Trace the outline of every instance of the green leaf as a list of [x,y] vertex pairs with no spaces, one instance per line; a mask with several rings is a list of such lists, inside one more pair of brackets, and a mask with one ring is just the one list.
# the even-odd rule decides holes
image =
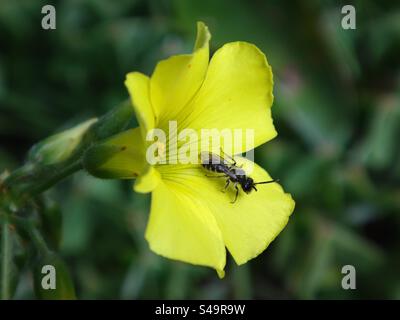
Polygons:
[[363,145],[362,152],[362,160],[369,167],[376,169],[380,169],[385,168],[392,164],[395,158],[398,144],[398,136],[400,133],[400,98],[394,95],[392,95],[380,100],[376,104],[368,133]]

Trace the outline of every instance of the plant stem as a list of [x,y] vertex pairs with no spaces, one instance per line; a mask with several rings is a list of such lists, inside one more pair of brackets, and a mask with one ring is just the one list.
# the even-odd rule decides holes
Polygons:
[[82,167],[81,161],[79,160],[72,163],[61,163],[53,165],[40,166],[36,166],[29,163],[23,166],[10,174],[4,184],[8,187],[11,193],[17,196],[24,194],[27,194],[31,196],[37,195],[46,190],[58,182],[77,171],[79,171]]
[[11,261],[12,243],[10,239],[10,234],[9,227],[8,223],[6,219],[3,219],[1,229],[2,229],[1,246],[1,299],[4,300],[10,299],[10,282],[11,276],[10,278],[11,271],[10,269],[11,265]]
[[45,241],[39,231],[35,227],[31,227],[29,231],[31,239],[39,252],[45,255],[47,255],[51,252],[50,251]]
[[82,162],[78,159],[70,164],[69,161],[51,165],[37,166],[29,163],[12,172],[5,182],[4,184],[14,196],[20,196],[24,194],[26,195],[33,196],[37,195],[46,190],[58,182],[82,168]]

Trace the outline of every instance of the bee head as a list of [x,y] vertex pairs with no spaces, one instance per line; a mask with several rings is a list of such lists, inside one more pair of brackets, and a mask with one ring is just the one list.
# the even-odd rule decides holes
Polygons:
[[257,191],[257,189],[255,189],[254,184],[254,180],[252,178],[248,177],[247,177],[245,181],[242,185],[242,188],[244,192],[249,193],[254,189]]

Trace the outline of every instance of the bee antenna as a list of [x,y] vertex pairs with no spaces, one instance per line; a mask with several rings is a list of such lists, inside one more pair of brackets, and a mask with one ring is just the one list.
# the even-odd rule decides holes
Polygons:
[[281,180],[277,179],[273,179],[275,180],[264,181],[262,182],[258,182],[254,183],[255,185],[260,184],[266,184],[271,183],[278,182]]

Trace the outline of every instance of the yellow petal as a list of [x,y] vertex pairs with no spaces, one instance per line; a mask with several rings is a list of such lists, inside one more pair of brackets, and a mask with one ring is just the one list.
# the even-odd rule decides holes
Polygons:
[[197,265],[208,266],[216,269],[219,275],[223,277],[223,269],[225,265],[226,254],[224,245],[221,234],[214,217],[211,213],[204,200],[198,197],[177,182],[168,180],[163,180],[152,193],[151,213],[146,233],[146,237],[152,250],[156,253],[165,257]]
[[143,139],[145,139],[148,131],[155,127],[155,117],[152,105],[151,105],[149,89],[150,89],[150,79],[146,75],[136,72],[131,73],[127,74],[125,84],[129,92],[134,110],[142,132]]
[[147,169],[147,164],[145,160],[144,150],[144,146],[140,128],[135,128],[123,132],[112,137],[100,144],[97,144],[89,149],[85,154],[84,159],[84,165],[86,170],[94,176],[102,178],[110,178],[129,179],[138,177],[143,172]]
[[144,172],[139,176],[135,182],[134,186],[134,190],[137,192],[142,193],[147,193],[153,191],[161,181],[161,177],[160,173],[152,166],[148,165],[147,164],[146,171]]
[[165,127],[165,120],[175,120],[177,115],[181,110],[191,99],[200,87],[204,79],[207,70],[209,59],[209,41],[211,36],[206,25],[202,22],[198,22],[197,27],[197,38],[193,54],[181,55],[173,56],[158,63],[152,76],[150,85],[151,99],[156,115],[158,118],[159,127]]
[[[235,194],[235,190],[231,184],[225,193],[221,192],[225,184],[226,178],[211,178],[204,175],[219,175],[208,172],[198,166],[185,166],[181,165],[172,170],[167,167],[159,167],[163,178],[172,179],[181,185],[183,190],[187,190],[196,201],[207,204],[214,216],[221,231],[224,242],[237,264],[242,264],[255,257],[265,250],[286,225],[294,207],[294,202],[290,195],[285,193],[279,184],[275,183],[261,185],[257,186],[258,192],[254,191],[247,195],[240,189],[239,196],[236,202],[232,204]],[[237,158],[238,165],[242,164],[247,173],[253,165],[255,170],[249,175],[256,181],[268,181],[272,179],[266,171],[252,162],[242,158]]]
[[241,129],[245,133],[247,129],[254,129],[255,144],[251,146],[245,146],[245,139],[243,139],[242,148],[237,153],[249,150],[277,136],[271,116],[271,108],[273,101],[273,78],[271,68],[268,63],[265,56],[255,45],[243,42],[234,42],[225,45],[215,53],[211,60],[206,77],[201,88],[194,98],[178,117],[178,125],[180,129],[187,127],[199,130],[205,128],[228,129]]
[[[216,192],[214,193],[215,197],[213,202],[214,208],[213,212],[217,220],[223,234],[224,242],[237,264],[242,264],[255,257],[265,250],[269,245],[283,229],[286,225],[290,216],[294,209],[295,203],[289,194],[284,193],[282,187],[277,183],[257,185],[258,192],[253,190],[250,194],[246,194],[240,189],[238,200],[234,203],[227,202],[228,198],[231,202],[235,193],[234,188],[230,188],[224,201],[216,201],[222,197]],[[268,181],[272,179],[267,172],[254,163],[254,171],[250,176],[256,181]],[[237,158],[238,165],[242,164],[245,171],[252,163],[243,159]]]

